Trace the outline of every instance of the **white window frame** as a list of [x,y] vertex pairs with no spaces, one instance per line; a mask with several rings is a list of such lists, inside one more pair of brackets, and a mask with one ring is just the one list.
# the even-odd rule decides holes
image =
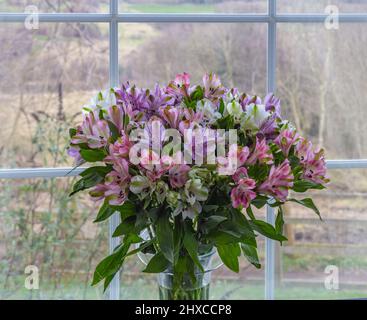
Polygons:
[[[165,22],[180,23],[266,23],[268,27],[267,48],[267,92],[276,92],[276,49],[277,23],[324,23],[327,14],[277,14],[276,0],[268,0],[268,12],[263,14],[222,14],[218,13],[204,14],[167,14],[119,13],[119,0],[110,0],[110,13],[63,13],[39,14],[39,22],[85,22],[96,23],[100,22],[109,23],[110,29],[109,51],[110,55],[109,65],[110,85],[114,87],[119,85],[118,34],[118,27],[120,23],[161,23]],[[71,168],[27,168],[25,169],[0,169],[0,179],[18,179],[41,178],[69,177],[79,175],[83,168],[74,169],[70,174]],[[275,254],[274,241],[267,239],[265,245],[265,287],[264,298],[270,300],[274,299],[275,283]],[[367,168],[367,159],[352,159],[350,160],[327,160],[328,169],[340,169]],[[367,23],[367,18],[367,14],[339,14],[339,23]],[[0,13],[0,28],[2,23],[24,22],[28,14],[23,13]],[[120,278],[117,274],[111,283],[109,291],[109,300],[119,299],[120,289]],[[116,214],[109,222],[110,238],[110,252],[118,244],[118,240],[110,235],[119,223],[119,218]],[[272,208],[268,207],[266,217],[268,222],[274,224],[274,213]]]

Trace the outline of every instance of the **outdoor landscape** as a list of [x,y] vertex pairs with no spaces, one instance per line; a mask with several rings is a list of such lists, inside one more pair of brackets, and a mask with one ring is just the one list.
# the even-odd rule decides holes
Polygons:
[[[27,30],[23,23],[0,23],[0,125],[2,136],[0,143],[0,168],[61,167],[74,165],[66,154],[68,128],[80,120],[82,108],[98,90],[109,87],[109,28],[107,23],[41,23],[38,30]],[[102,288],[90,288],[90,281],[95,265],[108,250],[108,225],[98,229],[92,222],[98,207],[83,194],[73,198],[68,197],[74,178],[48,179],[0,180],[0,299],[85,299],[103,299]],[[323,24],[284,24],[278,25],[277,48],[277,95],[281,98],[283,112],[298,128],[316,144],[325,147],[327,159],[367,159],[365,110],[367,74],[367,35],[364,23],[340,24],[338,30],[327,30]],[[367,298],[367,169],[334,170],[329,171],[331,181],[328,191],[314,197],[324,218],[322,223],[310,212],[291,205],[286,210],[286,234],[289,240],[282,248],[277,247],[276,272],[276,298]],[[242,91],[262,96],[266,94],[267,25],[259,23],[218,24],[180,23],[121,23],[119,27],[119,70],[121,82],[129,80],[145,87],[153,87],[156,82],[165,83],[184,70],[191,74],[193,81],[199,81],[203,73],[212,71],[218,74],[226,85],[238,87]],[[225,12],[264,13],[267,9],[266,1],[256,0],[227,1],[219,0],[131,0],[120,2],[120,10],[127,12],[170,13]],[[226,299],[264,298],[264,270],[255,270],[244,259],[240,276],[219,268],[214,274],[212,297]],[[108,1],[44,1],[0,0],[0,12],[23,12],[26,5],[36,5],[40,12],[109,12]],[[158,298],[154,276],[143,276],[138,272],[144,267],[139,260],[131,260],[121,274],[121,299]],[[324,12],[324,7],[332,1],[309,1],[278,0],[280,12]],[[31,291],[24,288],[25,267],[32,264],[40,268],[40,290]],[[325,269],[329,264],[339,267],[340,287],[337,291],[324,289]],[[367,12],[366,2],[358,0],[333,1],[342,12]]]

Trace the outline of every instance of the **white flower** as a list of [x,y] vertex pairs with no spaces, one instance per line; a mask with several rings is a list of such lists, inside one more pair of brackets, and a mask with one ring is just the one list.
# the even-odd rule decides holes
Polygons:
[[186,182],[185,187],[185,194],[187,198],[187,201],[190,205],[194,205],[195,201],[203,201],[207,200],[209,191],[208,188],[204,187],[201,180],[199,179],[191,179]]
[[216,107],[211,101],[207,99],[204,99],[197,102],[196,111],[202,112],[205,119],[209,121],[209,123],[214,123],[214,122],[222,117],[222,115],[218,112]]
[[182,216],[184,221],[188,216],[188,218],[193,219],[202,211],[202,207],[199,202],[196,201],[192,206],[185,208],[182,212]]
[[148,194],[147,189],[149,189],[151,185],[150,186],[150,182],[148,178],[144,176],[134,176],[131,180],[130,187],[130,191],[141,196],[142,196],[142,198]]
[[233,101],[227,104],[226,107],[228,114],[229,114],[235,118],[235,119],[239,119],[243,113],[242,107],[239,102],[238,102],[234,100]]
[[253,104],[248,105],[246,109],[246,112],[243,118],[242,125],[243,128],[247,130],[248,129],[259,129],[262,123],[271,115],[270,112],[266,111],[265,106],[266,105],[258,105],[251,103]]
[[84,106],[84,111],[88,112],[98,110],[96,111],[103,110],[107,110],[108,108],[117,104],[117,100],[116,98],[115,91],[112,87],[111,89],[100,92],[94,97],[93,97],[88,105]]

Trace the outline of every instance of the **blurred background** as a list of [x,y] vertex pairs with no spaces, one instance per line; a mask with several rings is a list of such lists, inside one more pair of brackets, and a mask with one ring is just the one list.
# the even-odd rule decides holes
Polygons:
[[[22,23],[0,23],[0,168],[61,167],[73,165],[66,153],[68,128],[80,121],[82,107],[98,91],[109,86],[109,23],[40,23],[38,30],[27,30]],[[92,288],[89,283],[95,266],[108,250],[108,225],[96,226],[92,222],[98,209],[85,195],[67,198],[74,178],[0,180],[0,299],[105,299],[100,287]],[[367,126],[365,122],[367,93],[367,35],[365,23],[340,23],[338,30],[327,30],[322,23],[278,23],[277,28],[277,95],[281,97],[284,117],[289,118],[305,136],[326,149],[327,159],[367,159]],[[313,195],[325,221],[321,222],[310,212],[293,204],[286,207],[286,234],[289,241],[276,249],[276,299],[292,299],[367,298],[367,168],[329,171],[331,183],[327,191]],[[157,81],[164,85],[178,73],[186,71],[191,74],[193,82],[199,82],[204,73],[212,71],[218,74],[226,86],[263,97],[266,93],[267,24],[260,23],[120,23],[119,28],[119,73],[121,82],[128,80],[144,87],[152,87]],[[263,14],[267,12],[267,0],[120,0],[120,11],[131,13],[246,13]],[[264,295],[264,270],[256,270],[243,259],[239,276],[223,268],[214,272],[211,296],[218,299],[262,299]],[[36,5],[41,13],[109,13],[109,0],[56,1],[0,0],[0,12],[23,12],[27,5]],[[158,299],[158,291],[154,276],[141,275],[143,265],[135,258],[129,260],[121,275],[121,299]],[[277,13],[323,13],[328,4],[337,5],[341,13],[367,13],[367,2],[362,0],[307,1],[277,0]],[[24,288],[24,269],[29,263],[40,267],[40,290],[31,291]],[[325,290],[325,268],[332,264],[339,268],[339,290]],[[259,240],[260,254],[264,260],[264,242]]]

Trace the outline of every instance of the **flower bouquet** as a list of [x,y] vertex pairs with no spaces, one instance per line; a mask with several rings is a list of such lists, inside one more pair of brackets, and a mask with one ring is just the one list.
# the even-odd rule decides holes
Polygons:
[[[68,152],[76,161],[77,165],[90,164],[81,174],[81,179],[75,183],[71,194],[87,189],[94,200],[102,202],[95,222],[105,221],[114,214],[119,214],[121,222],[112,235],[121,238],[121,244],[116,247],[113,253],[98,264],[93,279],[93,286],[103,280],[106,289],[127,258],[137,253],[145,263],[144,273],[158,273],[160,299],[207,299],[211,271],[216,268],[215,257],[232,271],[239,272],[239,258],[243,255],[257,268],[261,267],[257,252],[257,234],[282,242],[287,239],[283,234],[283,206],[286,201],[292,201],[311,209],[320,216],[319,211],[311,198],[299,199],[289,197],[289,190],[302,193],[310,189],[323,189],[328,182],[323,149],[313,149],[311,142],[300,136],[290,122],[282,118],[279,99],[269,93],[262,102],[259,97],[241,93],[235,88],[225,88],[216,74],[205,74],[202,85],[192,85],[188,73],[180,74],[164,88],[157,84],[153,90],[139,88],[126,82],[122,87],[99,93],[83,110],[83,122],[78,126],[70,130],[70,146]],[[260,209],[267,205],[276,209],[276,223],[272,225],[258,218],[253,208]]]

